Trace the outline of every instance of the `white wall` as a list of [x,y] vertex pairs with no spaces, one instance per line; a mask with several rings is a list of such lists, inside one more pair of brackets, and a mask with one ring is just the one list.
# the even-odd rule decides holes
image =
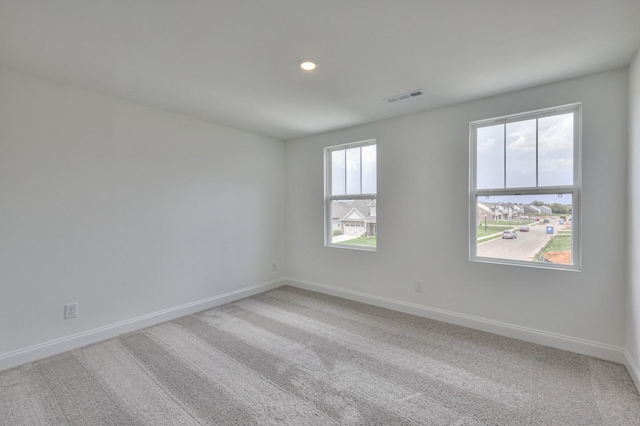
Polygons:
[[629,207],[628,214],[629,224],[628,228],[629,238],[629,291],[627,299],[627,333],[626,346],[634,373],[632,375],[636,381],[636,385],[640,390],[640,50],[630,68],[629,85],[629,175]]
[[[538,330],[547,336],[558,335],[620,351],[624,344],[626,278],[626,235],[627,69],[621,69],[485,99],[293,141],[287,142],[287,274],[294,282],[336,287],[348,293],[406,302],[434,309],[514,326],[522,330]],[[470,121],[571,103],[583,101],[583,267],[581,273],[478,263],[468,261],[468,145]],[[376,137],[378,145],[378,251],[374,253],[323,247],[323,147]],[[424,293],[413,292],[413,280],[425,281]]]
[[[277,279],[281,273],[272,271],[272,262],[284,262],[284,142],[236,130],[5,71],[0,71],[0,359],[26,348],[86,332]],[[79,302],[79,318],[63,321],[63,305],[69,302]]]
[[[279,279],[285,262],[290,278],[431,308],[616,347],[626,346],[636,366],[640,364],[640,226],[633,212],[640,211],[640,128],[640,66],[638,56],[630,71],[617,70],[432,111],[407,116],[286,143],[251,134],[6,71],[0,73],[0,361],[26,349],[106,327]],[[578,273],[471,263],[467,252],[468,121],[578,101],[584,102],[583,271]],[[371,138],[379,140],[379,248],[377,253],[323,247],[323,147]],[[629,201],[626,196],[627,114],[627,81],[631,81]],[[67,302],[80,302],[79,319],[62,320],[62,308]],[[630,233],[629,287],[627,291],[627,263],[622,250]],[[425,280],[424,293],[413,292],[413,280]],[[271,271],[272,262],[279,262],[279,272]],[[627,207],[630,228],[624,229]]]

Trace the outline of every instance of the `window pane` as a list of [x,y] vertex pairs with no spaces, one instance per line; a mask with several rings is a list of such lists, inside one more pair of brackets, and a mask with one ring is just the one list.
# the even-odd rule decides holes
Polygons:
[[331,175],[332,179],[331,186],[331,195],[345,195],[345,150],[338,150],[331,153],[332,166]]
[[376,145],[369,145],[361,148],[362,160],[362,193],[367,194],[373,194],[377,192],[377,169],[376,165],[377,159]]
[[361,149],[357,148],[346,149],[346,161],[347,169],[346,184],[347,194],[361,194],[361,160],[360,155]]
[[377,224],[376,221],[376,199],[371,199],[367,200],[335,200],[331,201],[331,243],[350,246],[371,247],[376,247]]
[[539,144],[538,148],[539,162],[539,186],[550,186],[573,185],[573,148],[574,142],[573,127],[573,113],[569,113],[548,117],[540,118],[538,126],[539,136]]
[[557,194],[538,194],[534,195],[525,195],[482,197],[476,197],[476,229],[477,257],[571,265],[573,261],[572,256],[572,215],[573,207],[571,194],[562,194],[562,198]]
[[536,187],[536,119],[509,123],[506,126],[506,187],[511,188]]
[[479,189],[500,188],[504,188],[504,125],[499,125],[477,128],[476,150],[477,156],[476,187]]

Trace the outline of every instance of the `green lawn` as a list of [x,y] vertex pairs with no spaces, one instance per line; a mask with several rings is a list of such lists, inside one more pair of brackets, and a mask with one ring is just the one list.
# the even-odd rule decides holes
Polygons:
[[496,223],[509,226],[531,225],[530,224],[534,223],[533,221],[525,220],[513,220],[509,221],[500,221]]
[[543,252],[571,251],[572,247],[571,248],[572,238],[571,234],[563,234],[561,235],[557,235],[553,238],[548,243],[543,250]]
[[375,237],[359,237],[361,238],[357,238],[344,241],[338,243],[336,244],[347,245],[351,245],[367,247],[376,247],[376,242],[377,238]]
[[486,226],[482,225],[477,228],[477,238],[480,238],[489,235],[503,232],[503,231],[508,229],[512,229],[514,227],[509,227],[508,224],[506,225],[500,226],[496,226],[488,225],[485,232],[485,227]]

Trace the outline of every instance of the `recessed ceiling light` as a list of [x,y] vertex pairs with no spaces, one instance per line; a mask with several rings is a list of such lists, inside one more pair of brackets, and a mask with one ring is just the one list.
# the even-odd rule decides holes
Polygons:
[[311,71],[315,69],[316,69],[317,65],[313,61],[307,60],[300,62],[300,68],[305,71]]

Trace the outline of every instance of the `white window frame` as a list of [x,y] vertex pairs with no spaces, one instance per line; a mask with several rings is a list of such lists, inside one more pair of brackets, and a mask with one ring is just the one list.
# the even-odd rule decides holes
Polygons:
[[[470,130],[469,221],[469,257],[471,261],[561,270],[580,271],[582,262],[581,255],[581,198],[582,178],[581,135],[582,106],[581,102],[567,105],[489,119],[470,122]],[[497,125],[564,114],[574,112],[573,155],[573,185],[514,188],[480,189],[476,188],[477,134],[477,129],[484,127]],[[477,255],[477,208],[477,201],[483,197],[517,195],[535,195],[538,194],[572,194],[572,258],[573,264],[569,265],[515,260],[496,258],[481,257]]]
[[[332,159],[331,161],[332,152],[365,146],[376,145],[376,176],[377,174],[377,139],[369,139],[361,141],[332,146],[324,148],[325,176],[325,186],[324,191],[325,205],[324,238],[326,247],[360,250],[365,251],[377,251],[377,247],[370,247],[342,244],[336,244],[332,243],[331,205],[333,201],[341,200],[373,199],[377,200],[377,182],[376,184],[376,193],[336,195],[332,195]],[[362,176],[359,183],[362,185]]]

